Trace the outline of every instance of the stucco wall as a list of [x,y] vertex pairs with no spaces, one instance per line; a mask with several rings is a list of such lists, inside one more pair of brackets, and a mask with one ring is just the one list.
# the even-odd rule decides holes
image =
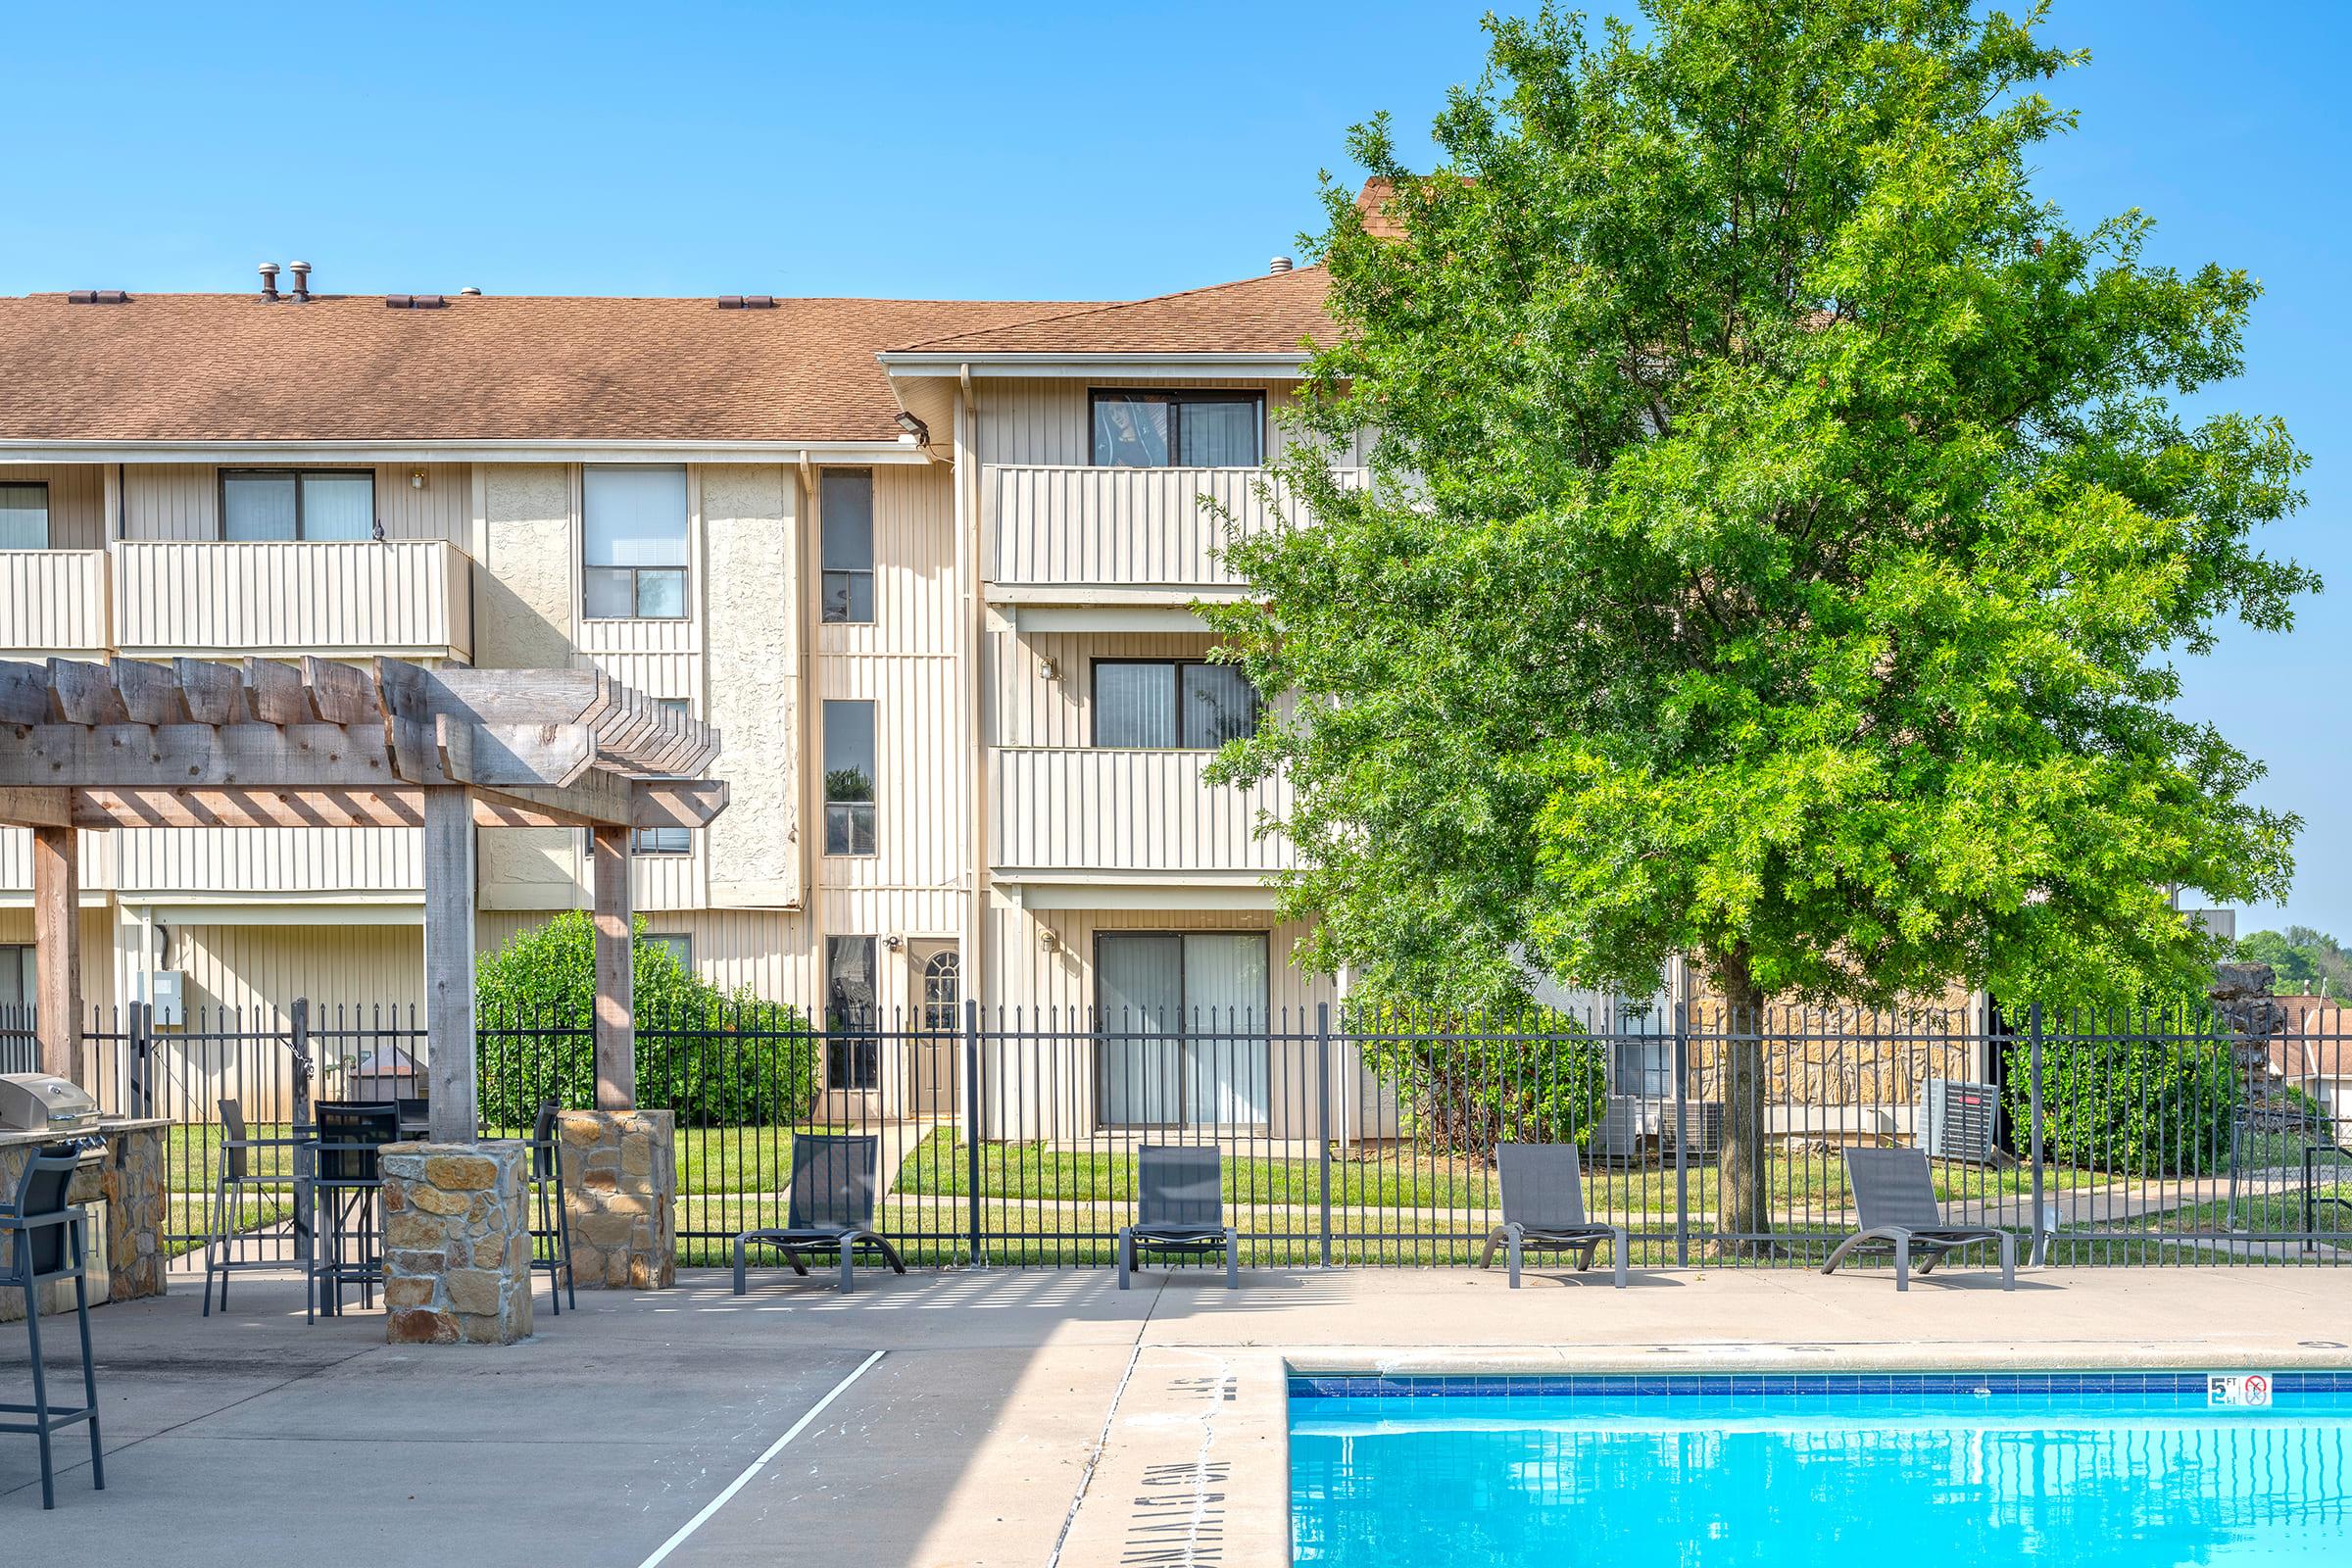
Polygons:
[[[479,667],[567,667],[571,664],[574,607],[573,478],[570,466],[560,465],[486,465],[479,470],[485,530],[483,569],[475,573],[475,661]],[[584,906],[576,833],[562,829],[484,830],[477,838],[482,906],[486,907],[555,908]]]
[[796,519],[797,479],[780,466],[712,466],[702,470],[708,718],[721,730],[723,751],[711,771],[729,784],[730,804],[708,831],[710,902],[720,907],[786,907],[802,902],[802,850],[797,838],[802,671]]

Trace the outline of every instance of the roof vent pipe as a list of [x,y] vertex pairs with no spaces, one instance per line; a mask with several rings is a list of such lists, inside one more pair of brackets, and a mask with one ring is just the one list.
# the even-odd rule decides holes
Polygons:
[[461,296],[473,297],[480,297],[483,291],[477,286],[466,286],[460,290]]
[[306,262],[296,261],[288,264],[288,270],[292,275],[292,299],[296,302],[308,302],[311,298],[308,280],[312,266]]
[[265,262],[259,265],[258,270],[261,277],[261,299],[266,302],[275,302],[280,298],[277,286],[277,276],[279,270],[277,264]]
[[1271,259],[1268,268],[1269,274],[1278,274],[1291,272],[1294,269],[1292,258],[1285,256],[1278,256]]

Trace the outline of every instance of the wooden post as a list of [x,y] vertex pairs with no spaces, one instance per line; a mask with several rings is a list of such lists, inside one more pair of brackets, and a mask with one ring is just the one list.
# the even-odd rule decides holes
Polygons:
[[79,1081],[81,989],[79,982],[79,905],[77,830],[70,826],[45,826],[33,828],[33,895],[37,980],[37,1038],[42,1071]]
[[472,803],[466,789],[441,785],[423,789],[424,953],[431,1139],[438,1143],[474,1143],[478,1130],[474,975],[475,854]]
[[595,1050],[597,1076],[597,1109],[607,1111],[633,1110],[635,1095],[632,931],[630,858],[632,829],[601,825],[592,830],[596,987]]

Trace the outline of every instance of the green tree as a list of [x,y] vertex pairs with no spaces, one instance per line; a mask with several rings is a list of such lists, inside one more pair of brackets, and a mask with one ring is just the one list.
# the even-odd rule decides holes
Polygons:
[[[683,965],[669,947],[649,940],[642,917],[633,923],[631,948],[638,1104],[677,1111],[681,1125],[769,1124],[789,1121],[808,1108],[815,1091],[818,1043],[796,1008],[760,999],[747,987],[728,994]],[[574,1108],[595,1104],[595,1061],[583,1032],[593,1028],[596,996],[594,924],[587,912],[571,909],[514,935],[504,946],[477,958],[476,991],[481,1115],[490,1126],[527,1127],[545,1098]]]
[[2331,998],[2352,997],[2352,956],[2331,936],[2307,926],[2288,926],[2284,932],[2258,931],[2238,940],[2235,950],[2238,958],[2269,964],[2275,972],[2277,989],[2283,994],[2323,992]]
[[[2041,41],[2042,14],[1978,16],[1968,0],[1644,0],[1646,30],[1559,17],[1492,21],[1490,76],[1453,92],[1434,127],[1439,167],[1418,178],[1400,166],[1385,118],[1354,130],[1353,154],[1395,192],[1378,226],[1325,179],[1334,343],[1312,357],[1300,422],[1332,443],[1374,430],[1374,483],[1343,490],[1305,440],[1283,468],[1315,525],[1228,543],[1253,595],[1211,613],[1259,688],[1295,696],[1219,762],[1235,780],[1287,768],[1297,803],[1283,823],[1302,860],[1283,900],[1317,922],[1301,960],[1355,971],[1373,994],[1484,1005],[1517,993],[1519,949],[1570,982],[1646,992],[1670,955],[1692,955],[1737,1008],[1787,997],[1880,1004],[1982,980],[2008,996],[2130,997],[2193,974],[2215,946],[2167,907],[2168,883],[2245,903],[2285,888],[2295,820],[2245,801],[2261,767],[2211,728],[2177,717],[2175,653],[2203,654],[2227,615],[2277,632],[2314,574],[2255,550],[2252,530],[2294,510],[2303,458],[2278,420],[2228,413],[2186,423],[2168,399],[2234,374],[2255,284],[2240,270],[2152,266],[2137,212],[2080,227],[2028,190],[2034,146],[2074,123],[2036,86],[2086,58]],[[1766,1232],[1761,1061],[1752,1047],[1728,1061],[1721,1225]]]

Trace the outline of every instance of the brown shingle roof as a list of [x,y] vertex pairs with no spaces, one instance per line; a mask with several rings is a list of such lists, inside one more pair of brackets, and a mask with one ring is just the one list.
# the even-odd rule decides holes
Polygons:
[[1078,307],[1017,322],[903,341],[904,352],[993,354],[1284,354],[1298,351],[1302,339],[1324,345],[1334,335],[1325,305],[1329,278],[1321,267],[1303,268],[1129,303]]
[[891,440],[897,404],[873,354],[891,344],[1075,310],[1057,303],[778,299],[773,310],[721,310],[710,299],[453,296],[444,310],[389,309],[380,296],[320,297],[307,304],[267,304],[245,295],[135,295],[129,305],[70,305],[61,294],[0,299],[0,440]]

